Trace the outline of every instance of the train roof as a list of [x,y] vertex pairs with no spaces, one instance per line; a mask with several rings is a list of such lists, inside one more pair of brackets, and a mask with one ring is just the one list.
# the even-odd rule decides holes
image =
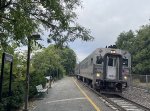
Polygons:
[[81,62],[85,61],[86,59],[94,55],[102,54],[100,55],[104,56],[106,53],[110,53],[112,51],[117,51],[115,52],[121,55],[124,55],[131,56],[129,52],[125,50],[112,48],[98,48],[96,49],[89,55],[83,60]]

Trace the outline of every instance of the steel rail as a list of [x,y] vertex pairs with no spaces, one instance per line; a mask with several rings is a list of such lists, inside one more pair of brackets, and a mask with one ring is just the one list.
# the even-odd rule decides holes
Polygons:
[[135,105],[139,108],[143,109],[145,111],[150,111],[150,109],[144,106],[133,101],[124,97],[120,95],[119,94],[120,97],[129,102],[134,104]]

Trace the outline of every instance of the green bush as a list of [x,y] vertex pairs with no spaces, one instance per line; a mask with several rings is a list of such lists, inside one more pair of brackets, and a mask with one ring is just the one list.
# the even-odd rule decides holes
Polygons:
[[34,97],[37,93],[36,86],[40,84],[44,85],[42,86],[44,87],[46,83],[46,79],[44,75],[40,73],[38,73],[35,71],[34,71],[30,73],[30,79],[29,92],[29,98],[30,98]]
[[0,105],[0,111],[4,111],[4,106],[1,102]]
[[14,90],[12,94],[13,94],[12,99],[12,107],[16,109],[21,107],[19,106],[22,106],[24,101],[24,91],[25,93],[24,89],[23,82],[19,81],[21,82],[17,81],[19,82],[15,84],[17,85],[14,87]]
[[12,96],[10,97],[8,97],[8,89],[6,89],[6,87],[9,88],[5,85],[4,87],[3,85],[2,101],[0,104],[0,111],[6,110],[8,104],[11,103],[11,109],[18,109],[23,105],[24,97],[24,93],[23,82],[22,82],[16,81],[18,82],[13,82],[12,85]]

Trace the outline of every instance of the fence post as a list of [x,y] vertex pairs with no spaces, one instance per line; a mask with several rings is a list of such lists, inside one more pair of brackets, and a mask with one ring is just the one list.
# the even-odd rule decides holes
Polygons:
[[148,77],[147,76],[149,75],[146,75],[146,82],[147,92],[149,92],[148,83]]
[[132,81],[133,77],[132,79],[132,74],[130,74],[130,88],[132,91],[133,85],[133,79]]

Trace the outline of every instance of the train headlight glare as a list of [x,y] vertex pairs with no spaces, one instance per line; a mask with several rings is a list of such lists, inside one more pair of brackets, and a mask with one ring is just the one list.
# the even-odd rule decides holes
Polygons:
[[115,50],[111,50],[111,53],[115,54],[117,52]]
[[124,79],[127,80],[127,76],[124,76]]
[[99,77],[100,77],[100,73],[97,73],[96,76]]

